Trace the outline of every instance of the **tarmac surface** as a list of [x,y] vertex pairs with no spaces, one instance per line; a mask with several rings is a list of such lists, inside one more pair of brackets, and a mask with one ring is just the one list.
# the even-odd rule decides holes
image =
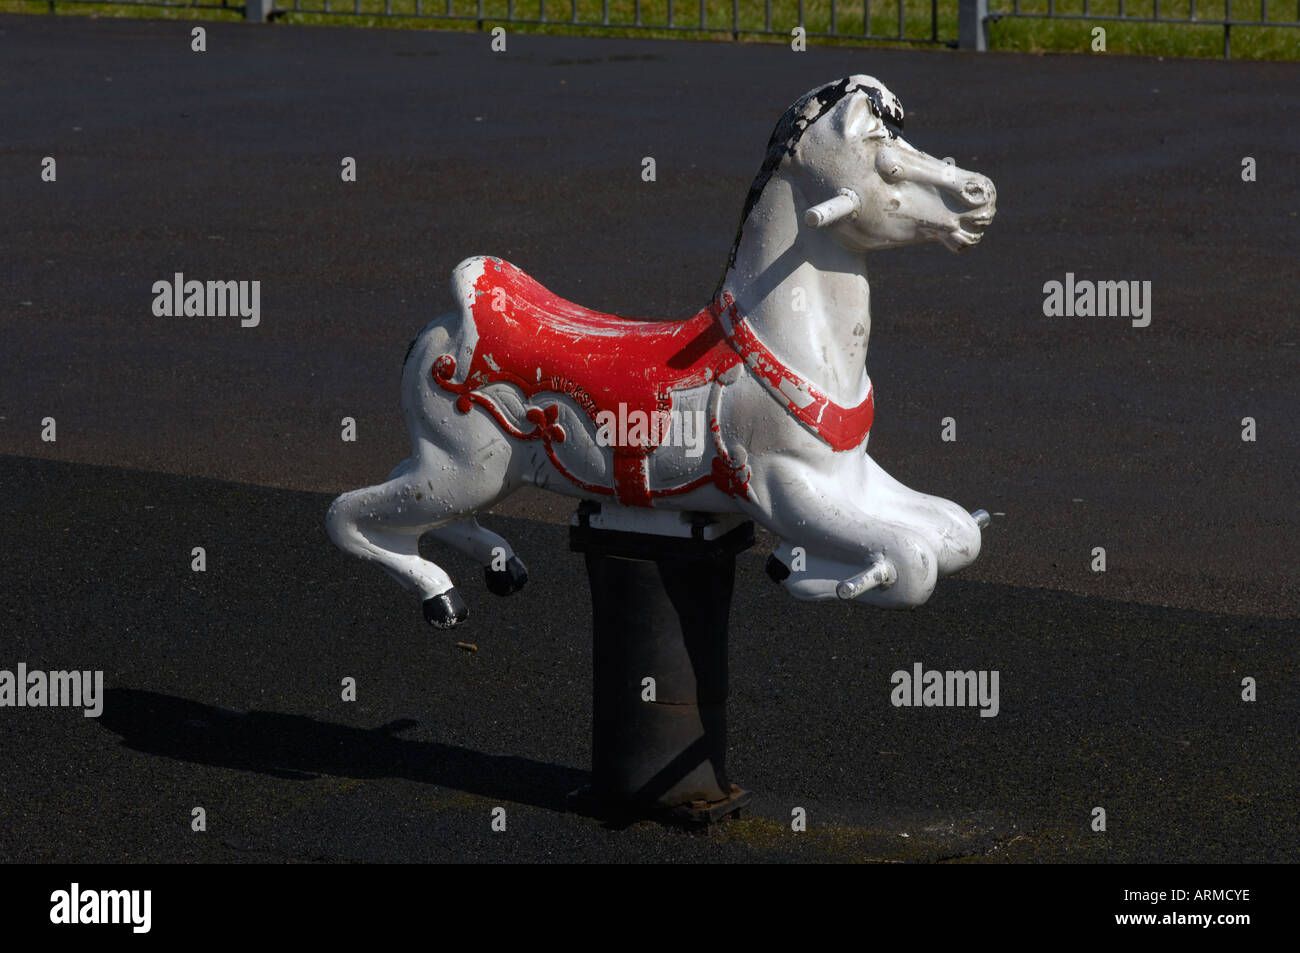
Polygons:
[[[736,860],[1293,861],[1300,859],[1300,559],[1300,399],[1295,250],[1300,202],[1300,64],[1033,56],[510,35],[507,53],[490,53],[487,35],[207,23],[208,53],[190,52],[190,23],[0,16],[0,669],[104,669],[108,695],[98,720],[74,710],[0,708],[0,861],[659,861]],[[590,764],[590,599],[581,557],[567,550],[567,499],[521,492],[485,521],[508,537],[532,571],[528,588],[504,601],[486,593],[478,568],[442,551],[472,615],[452,637],[427,630],[413,596],[330,545],[321,520],[333,494],[381,480],[409,449],[398,408],[398,367],[413,332],[452,305],[447,276],[469,254],[500,254],[564,296],[615,314],[687,317],[708,300],[773,123],[802,91],[853,71],[875,74],[903,99],[910,142],[993,178],[999,217],[967,256],[922,246],[872,255],[873,458],[906,484],[997,513],[978,562],[909,614],[793,602],[761,572],[770,537],[740,558],[731,629],[730,774],[755,794],[754,814],[706,838],[648,824],[605,826],[563,809]],[[154,317],[151,284],[178,271],[199,279],[261,279],[263,320]],[[1001,710],[892,708],[890,674],[920,661],[928,668],[999,670]],[[1152,281],[1153,322],[1043,316],[1043,282],[1079,278]],[[341,157],[357,158],[357,183],[340,182]],[[191,547],[206,547],[208,572],[190,572]],[[40,181],[41,157],[57,157],[57,182]],[[357,419],[358,442],[339,440],[341,417]],[[808,810],[808,833],[789,831],[794,806]],[[1090,572],[1092,547],[1106,547],[1107,572]],[[190,831],[192,807],[206,808],[207,833]],[[656,158],[658,181],[641,181],[642,157]],[[496,805],[509,813],[505,834],[488,826]],[[44,417],[57,419],[57,443],[40,440]],[[340,700],[342,678],[357,679],[357,701]],[[1242,157],[1256,159],[1258,181],[1242,182]],[[1258,701],[1240,699],[1245,676],[1258,680]],[[957,442],[939,439],[946,416],[957,419]],[[1095,806],[1107,810],[1107,832],[1090,829]],[[1240,439],[1245,416],[1256,418],[1257,441]]]

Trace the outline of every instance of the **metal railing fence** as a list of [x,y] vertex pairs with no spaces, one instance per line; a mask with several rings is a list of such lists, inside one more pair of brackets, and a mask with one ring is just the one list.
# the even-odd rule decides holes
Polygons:
[[790,38],[799,26],[806,38],[944,45],[974,50],[988,50],[991,24],[1005,20],[1074,21],[1219,27],[1223,32],[1223,55],[1230,58],[1232,27],[1300,29],[1300,0],[1261,0],[942,0],[841,0],[47,0],[51,14],[58,5],[96,3],[140,7],[185,8],[242,12],[245,19],[262,22],[290,13],[345,17],[416,19],[486,25],[518,24],[676,34],[730,34],[733,39],[751,35]]

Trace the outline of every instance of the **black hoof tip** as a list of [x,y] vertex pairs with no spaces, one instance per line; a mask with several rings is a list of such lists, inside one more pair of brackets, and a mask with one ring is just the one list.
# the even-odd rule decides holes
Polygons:
[[442,594],[425,600],[423,604],[424,617],[428,623],[439,629],[451,629],[463,622],[468,616],[467,606],[455,588],[453,588]]
[[484,572],[487,588],[494,594],[500,596],[506,596],[518,591],[524,586],[528,578],[527,568],[517,556],[512,556],[507,562],[504,569],[495,570],[490,567],[485,567]]
[[791,574],[790,569],[773,554],[769,556],[765,566],[766,573],[772,581],[779,584],[785,581]]

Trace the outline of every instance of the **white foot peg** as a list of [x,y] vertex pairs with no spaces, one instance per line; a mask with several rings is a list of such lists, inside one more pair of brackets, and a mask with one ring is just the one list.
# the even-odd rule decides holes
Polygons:
[[986,510],[982,509],[978,509],[970,513],[972,518],[981,529],[988,527],[991,523],[991,514]]
[[897,582],[897,572],[893,562],[881,556],[867,569],[837,584],[836,595],[842,600],[850,600],[874,588],[888,588]]

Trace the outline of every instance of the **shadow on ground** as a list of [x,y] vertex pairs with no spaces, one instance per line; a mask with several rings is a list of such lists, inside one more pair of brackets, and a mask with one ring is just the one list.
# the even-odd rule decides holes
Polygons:
[[402,720],[367,730],[300,716],[261,711],[239,712],[151,692],[128,689],[109,689],[100,726],[121,735],[124,746],[153,755],[215,767],[247,770],[286,780],[313,780],[322,775],[361,779],[404,778],[421,783],[448,787],[489,798],[502,798],[555,811],[564,810],[565,795],[586,780],[585,772],[514,756],[494,756],[456,746],[402,740],[396,734],[416,726],[415,720]]

